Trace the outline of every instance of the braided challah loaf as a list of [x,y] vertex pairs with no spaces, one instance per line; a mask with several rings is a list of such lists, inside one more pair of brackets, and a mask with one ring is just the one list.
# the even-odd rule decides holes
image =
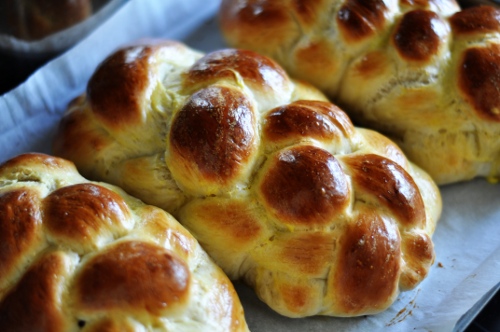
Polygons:
[[275,62],[254,52],[231,49],[215,51],[204,56],[179,43],[161,43],[131,46],[118,51],[105,60],[90,80],[86,94],[73,103],[64,117],[54,143],[54,152],[74,161],[81,171],[89,177],[111,181],[149,203],[155,204],[173,213],[193,234],[207,251],[231,278],[245,280],[270,307],[283,315],[299,317],[317,314],[347,316],[377,313],[390,306],[400,290],[411,289],[425,278],[435,258],[431,237],[441,210],[440,193],[431,178],[408,160],[394,143],[376,132],[354,127],[347,115],[312,87],[291,80]]
[[462,11],[453,0],[394,1],[384,0],[223,0],[220,13],[221,28],[228,43],[235,47],[251,49],[274,58],[293,76],[311,82],[322,90],[348,113],[355,123],[380,131],[398,143],[408,158],[428,172],[439,185],[469,179],[478,176],[490,177],[493,181],[500,173],[500,10],[489,7],[473,7]]
[[80,176],[73,164],[65,160],[41,154],[24,154],[3,163],[0,167],[0,331],[144,331],[148,330],[189,331],[248,331],[240,302],[230,281],[205,253],[195,239],[171,216],[160,209],[143,203],[127,195],[119,188],[103,183],[91,182]]

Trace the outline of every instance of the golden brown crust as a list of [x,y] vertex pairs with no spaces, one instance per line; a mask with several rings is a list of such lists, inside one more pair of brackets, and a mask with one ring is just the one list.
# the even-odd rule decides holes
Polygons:
[[[144,201],[154,203],[173,213],[187,227],[231,279],[244,279],[271,308],[286,316],[299,317],[321,314],[325,315],[348,316],[378,313],[391,305],[400,290],[414,287],[427,276],[434,257],[431,237],[441,210],[440,192],[427,174],[411,163],[391,140],[373,131],[357,128],[339,107],[331,103],[315,88],[290,79],[276,63],[252,52],[228,49],[197,56],[185,46],[170,47],[166,42],[144,59],[135,58],[137,62],[162,62],[166,57],[175,65],[148,68],[148,79],[138,86],[150,86],[138,102],[142,119],[133,125],[123,123],[111,128],[106,121],[94,116],[94,106],[88,99],[71,108],[65,117],[75,122],[70,126],[62,126],[54,144],[56,153],[75,160],[81,171],[126,187]],[[310,24],[324,2],[294,2],[293,7],[304,16],[301,20]],[[143,227],[158,235],[156,218],[151,216]],[[188,251],[181,236],[174,239],[181,258]],[[73,130],[86,138],[75,153],[72,141],[77,138]],[[110,96],[128,90],[126,86],[118,85],[108,91]],[[355,246],[366,237],[366,247]],[[275,9],[284,3],[267,4]],[[107,61],[99,70],[106,71]],[[260,2],[249,2],[258,8]],[[370,282],[359,286],[365,278]]]
[[264,226],[260,223],[256,217],[251,214],[246,210],[244,205],[239,202],[231,202],[225,205],[214,203],[203,204],[197,213],[201,214],[206,221],[207,227],[216,230],[224,229],[224,236],[228,236],[235,245],[241,248],[245,248],[253,243],[257,240],[262,237],[263,230]]
[[221,86],[213,86],[197,92],[192,96],[178,113],[173,121],[169,138],[170,142],[171,154],[167,160],[174,172],[180,176],[185,174],[186,180],[195,184],[200,181],[214,182],[223,186],[241,173],[240,166],[247,163],[254,149],[256,132],[255,124],[256,120],[251,105],[246,96],[237,90]]
[[64,280],[61,276],[65,275],[66,266],[64,256],[61,252],[52,252],[44,255],[33,264],[25,273],[14,288],[4,295],[0,303],[0,329],[3,331],[28,331],[36,329],[44,331],[63,331],[68,329],[67,321],[64,316],[62,309],[58,303],[58,299],[61,287]]
[[[334,253],[336,249],[336,244],[335,240],[330,234],[322,232],[308,232],[294,236],[285,236],[272,240],[277,242],[277,253],[276,258],[283,264],[297,269],[297,274],[304,274],[313,277],[320,277],[326,274],[329,268],[329,262],[334,259]],[[296,305],[292,304],[292,307]]]
[[[220,13],[221,31],[231,47],[243,47],[271,57],[283,66],[292,77],[310,82],[347,110],[355,123],[381,132],[397,142],[409,158],[429,173],[439,185],[468,180],[475,177],[490,177],[494,179],[500,175],[500,142],[495,138],[500,134],[499,119],[498,67],[500,67],[500,9],[489,6],[472,7],[461,10],[455,0],[404,0],[393,2],[382,0],[326,0],[307,3],[303,1],[269,1],[223,0]],[[266,22],[271,22],[273,30],[267,33]]]
[[344,138],[350,138],[354,130],[352,123],[345,113],[336,106],[328,102],[316,101],[301,100],[282,106],[270,111],[265,117],[264,122],[263,134],[266,139],[273,142],[279,142],[283,140],[296,139],[302,137],[309,137],[327,142]]
[[393,302],[393,297],[398,286],[401,260],[400,243],[399,235],[392,224],[370,210],[362,211],[355,218],[354,222],[348,226],[340,240],[340,251],[338,265],[332,285],[338,292],[335,297],[344,313],[354,315],[371,310],[375,310],[389,302]]
[[185,89],[193,90],[200,85],[206,85],[212,82],[230,79],[234,81],[241,77],[248,85],[258,87],[259,89],[272,90],[285,85],[288,79],[287,75],[282,68],[270,59],[251,51],[245,50],[226,49],[212,52],[206,55],[195,63],[188,72],[183,84]]
[[89,242],[96,244],[102,237],[102,233],[123,233],[127,226],[131,224],[131,214],[126,204],[120,196],[114,192],[98,185],[90,184],[85,183],[64,187],[54,191],[46,197],[43,203],[43,211],[46,229],[50,236],[76,250],[75,246],[84,245]]
[[84,312],[111,312],[118,311],[135,315],[148,314],[159,316],[174,312],[186,306],[189,299],[189,290],[191,282],[191,273],[186,263],[169,250],[148,243],[137,241],[123,241],[91,258],[75,278],[75,290],[76,306]]
[[71,162],[46,155],[34,153],[21,155],[0,164],[0,260],[0,331],[31,331],[39,329],[46,331],[67,331],[82,328],[86,330],[139,331],[151,326],[174,328],[179,324],[201,330],[248,331],[239,299],[228,278],[210,259],[189,232],[170,215],[156,207],[148,206],[126,194],[119,188],[103,183],[91,182],[80,176]]
[[418,233],[414,234],[405,234],[406,239],[402,244],[402,251],[405,256],[405,261],[406,265],[402,271],[400,284],[403,289],[413,289],[419,282],[422,275],[425,275],[429,272],[428,267],[433,263],[435,259],[434,246],[430,237],[427,234]]
[[259,185],[259,192],[262,196],[262,201],[276,217],[284,224],[305,226],[324,225],[332,222],[340,211],[343,211],[348,203],[349,193],[348,184],[340,165],[333,155],[322,149],[311,146],[299,146],[280,151],[277,155],[272,157],[266,173]]
[[[139,48],[135,47],[121,50],[105,61],[96,71],[92,76],[89,82],[87,92],[89,101],[92,105],[95,116],[108,126],[116,126],[118,127],[139,121],[141,116],[139,100],[146,87],[146,80],[148,73],[148,58],[152,52],[152,47]],[[115,86],[122,86],[116,90]]]
[[399,23],[393,36],[393,41],[397,50],[401,56],[410,61],[428,61],[437,53],[446,32],[446,25],[437,14],[431,11],[415,10],[405,14]]
[[494,7],[486,6],[480,6],[476,7],[471,7],[470,9],[458,12],[449,18],[454,34],[461,35],[479,34],[500,32],[500,11]]
[[397,215],[402,226],[422,226],[426,220],[424,204],[418,188],[410,175],[398,164],[384,157],[373,154],[359,155],[343,159],[353,172],[352,176],[355,185],[360,187],[359,191],[376,197],[380,204],[384,205]]
[[40,181],[43,174],[30,169],[31,166],[35,166],[47,173],[62,172],[67,171],[72,172],[77,171],[73,163],[73,162],[56,157],[35,153],[25,153],[3,162],[0,166],[0,174],[5,180],[20,181]]
[[293,17],[287,9],[287,3],[283,2],[264,2],[256,0],[249,0],[246,6],[234,6],[226,2],[222,2],[220,9],[221,24],[225,30],[232,30],[237,35],[244,33],[253,27],[257,27],[267,32],[259,38],[251,39],[246,40],[246,45],[240,48],[244,49],[248,48],[252,49],[259,44],[264,41],[268,43],[272,46],[283,42],[286,44],[292,44],[295,38],[300,35],[300,28],[294,21]]
[[459,83],[460,89],[479,116],[489,121],[500,122],[500,94],[498,89],[500,82],[500,45],[491,45],[487,47],[470,48],[464,52],[463,58],[459,68]]
[[349,42],[356,42],[367,38],[371,36],[384,25],[387,8],[383,0],[370,1],[364,0],[347,0],[339,10],[336,19],[340,29],[345,39]]
[[4,283],[7,277],[14,271],[16,267],[28,254],[36,246],[42,222],[39,204],[40,199],[37,193],[28,189],[19,189],[17,190],[0,194],[0,243],[5,244],[0,247],[0,260],[2,263],[0,266],[0,288],[5,287]]

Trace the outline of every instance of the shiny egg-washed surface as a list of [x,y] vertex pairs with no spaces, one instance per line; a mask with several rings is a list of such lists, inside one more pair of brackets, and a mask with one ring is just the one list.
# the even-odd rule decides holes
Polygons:
[[274,58],[294,77],[311,82],[325,92],[330,98],[343,107],[358,124],[375,129],[389,136],[401,146],[407,157],[428,172],[439,185],[466,180],[479,176],[496,180],[500,173],[500,62],[500,9],[487,6],[473,7],[461,10],[454,0],[393,1],[383,0],[283,0],[279,1],[243,0],[223,0],[219,17],[223,34],[231,46],[254,50]]
[[0,164],[0,300],[0,331],[142,331],[154,329],[160,331],[248,331],[240,302],[231,282],[206,254],[195,239],[170,215],[158,208],[146,205],[114,186],[89,181],[81,177],[72,163],[62,159],[40,154],[24,154]]
[[392,141],[373,131],[354,127],[347,115],[313,87],[291,80],[283,69],[270,59],[250,51],[231,49],[220,50],[204,55],[176,42],[158,41],[126,47],[109,56],[95,72],[88,85],[87,93],[74,101],[63,118],[54,143],[54,153],[74,161],[84,176],[113,183],[148,203],[157,205],[170,212],[187,227],[230,278],[245,280],[270,307],[283,315],[294,317],[317,315],[351,316],[378,313],[391,305],[400,291],[414,288],[427,276],[435,256],[431,237],[441,211],[441,199],[437,187],[428,175],[409,161]]

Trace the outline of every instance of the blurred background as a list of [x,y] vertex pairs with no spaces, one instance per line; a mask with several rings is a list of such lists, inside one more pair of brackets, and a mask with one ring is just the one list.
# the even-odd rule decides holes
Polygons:
[[127,0],[0,0],[0,95],[6,93],[20,84],[34,71],[75,44],[91,32],[95,28],[124,4]]

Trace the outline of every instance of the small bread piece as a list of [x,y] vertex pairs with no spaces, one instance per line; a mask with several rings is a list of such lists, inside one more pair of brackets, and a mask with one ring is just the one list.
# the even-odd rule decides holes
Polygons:
[[355,123],[378,131],[390,137],[403,149],[408,158],[428,172],[439,185],[467,180],[477,177],[489,177],[493,180],[500,175],[500,37],[500,9],[486,6],[468,8],[462,11],[454,0],[433,1],[337,0],[222,0],[220,14],[221,31],[232,47],[250,49],[271,57],[281,64],[293,77],[305,80],[317,86],[348,113]]
[[68,28],[89,18],[92,14],[92,0],[87,0],[2,0],[5,4],[5,19],[10,29],[10,33],[16,37],[28,41],[35,40],[39,40],[50,35]]
[[239,299],[229,279],[211,260],[190,233],[165,211],[145,204],[112,185],[91,182],[80,176],[73,164],[63,159],[35,153],[20,155],[0,165],[0,294],[0,331],[144,331],[151,328],[172,331],[248,331]]
[[172,213],[195,235],[205,249],[232,279],[243,279],[256,290],[258,296],[277,312],[290,317],[317,315],[351,316],[377,313],[391,305],[401,290],[411,289],[425,278],[435,258],[431,237],[441,211],[441,199],[437,187],[428,175],[410,162],[393,142],[376,132],[354,127],[347,115],[314,88],[292,80],[274,61],[251,51],[226,49],[203,55],[179,43],[166,41],[153,44],[131,46],[118,51],[105,60],[90,80],[86,94],[75,101],[64,116],[54,142],[54,152],[74,161],[81,171],[89,177],[109,181],[118,185],[149,203],[158,205]]

